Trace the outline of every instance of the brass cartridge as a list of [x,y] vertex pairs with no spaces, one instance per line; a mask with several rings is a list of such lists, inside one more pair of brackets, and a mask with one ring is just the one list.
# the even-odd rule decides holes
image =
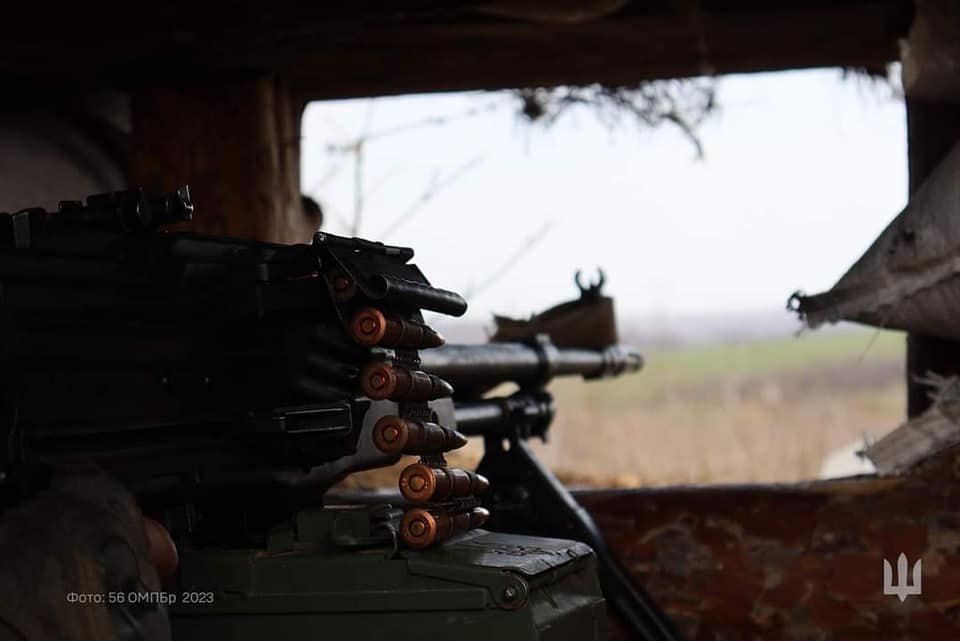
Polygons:
[[443,345],[445,341],[443,337],[427,325],[397,316],[386,316],[380,310],[373,308],[363,308],[354,315],[350,325],[351,334],[356,342],[365,346],[399,347],[419,349],[437,347]]
[[484,477],[471,471],[453,468],[436,468],[420,463],[416,463],[405,468],[401,473],[399,481],[399,487],[402,495],[408,500],[413,502],[442,501],[484,492],[489,488],[489,481]]
[[432,512],[422,508],[413,508],[404,513],[401,522],[400,530],[401,538],[407,546],[416,549],[424,548],[448,538],[458,532],[476,528],[481,526],[489,519],[489,512],[481,507],[476,507],[469,511],[460,513],[440,512]]
[[418,370],[413,370],[379,361],[368,364],[363,369],[360,376],[361,388],[364,394],[373,400],[414,401],[427,401],[451,396],[454,390],[448,383],[437,377]]
[[411,454],[415,455],[441,453],[460,448],[467,443],[466,437],[454,430],[434,423],[405,419],[396,416],[384,416],[378,420],[374,427],[373,434],[374,443],[379,450],[387,454]]

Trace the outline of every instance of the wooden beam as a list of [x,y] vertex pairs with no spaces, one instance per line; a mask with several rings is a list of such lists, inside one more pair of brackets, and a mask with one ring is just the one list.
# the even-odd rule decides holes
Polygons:
[[[713,641],[717,639],[816,639],[822,641],[874,641],[878,639],[946,639],[960,636],[960,519],[959,450],[955,448],[933,460],[917,474],[901,478],[862,478],[783,486],[746,486],[584,491],[577,495],[633,576],[670,615],[687,641]],[[912,562],[922,559],[922,596],[901,600],[882,593],[883,558],[895,563],[901,552]]]
[[877,66],[897,59],[897,33],[902,24],[901,8],[896,3],[872,2],[851,6],[841,5],[812,10],[792,9],[749,12],[699,12],[690,15],[628,16],[575,25],[512,23],[492,23],[445,25],[412,25],[403,31],[371,30],[363,35],[363,47],[346,47],[335,56],[328,52],[306,53],[292,80],[314,99],[418,92],[592,84],[631,85],[644,80],[828,66]]
[[897,40],[908,27],[910,0],[794,0],[774,3],[730,1],[629,3],[607,16],[570,22],[490,16],[490,2],[405,0],[389,3],[297,3],[292,0],[236,5],[225,11],[215,5],[170,0],[144,16],[115,1],[98,3],[114,10],[93,12],[89,6],[65,7],[57,17],[72,28],[65,32],[51,30],[45,13],[28,20],[17,16],[29,7],[5,17],[5,36],[0,42],[0,81],[70,85],[140,86],[269,74],[289,81],[311,99],[337,98],[422,92],[594,83],[629,84],[648,79],[824,66],[877,66],[897,59]]
[[133,101],[134,139],[131,167],[132,182],[153,191],[171,190],[180,184],[190,184],[196,208],[195,220],[187,228],[200,232],[285,243],[309,241],[319,222],[305,214],[301,199],[299,180],[299,150],[301,102],[294,99],[286,85],[271,78],[260,78],[255,80],[175,89],[152,89],[137,91]]
[[960,103],[960,45],[960,4],[946,0],[915,0],[915,16],[902,52],[902,65],[903,83],[906,93],[914,99],[938,103]]
[[[915,19],[904,47],[903,78],[907,96],[909,183],[910,194],[914,193],[960,138],[960,7],[950,0],[918,0]],[[925,382],[931,373],[947,376],[960,375],[960,342],[911,332],[907,341],[907,408],[909,417],[918,416],[930,406],[932,386]]]

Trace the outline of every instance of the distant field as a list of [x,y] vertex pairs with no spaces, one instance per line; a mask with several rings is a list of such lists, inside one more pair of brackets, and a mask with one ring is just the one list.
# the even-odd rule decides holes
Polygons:
[[[642,373],[607,381],[558,380],[551,387],[557,397],[558,413],[548,444],[535,446],[545,461],[567,482],[574,485],[625,486],[726,482],[789,481],[817,477],[823,459],[832,451],[866,436],[877,436],[896,426],[904,414],[905,392],[903,381],[904,336],[890,331],[852,330],[838,332],[808,333],[782,339],[670,349],[649,353]],[[457,458],[465,465],[474,464],[482,453],[480,443],[471,443]],[[358,485],[378,485],[383,477],[376,474],[354,478]]]
[[898,332],[853,330],[833,333],[808,333],[797,337],[731,345],[716,345],[668,350],[649,354],[643,373],[615,380],[586,383],[566,379],[553,384],[559,410],[552,443],[539,450],[548,462],[572,482],[627,485],[705,482],[788,481],[817,477],[823,458],[835,449],[867,436],[878,436],[896,425],[904,414],[905,392],[903,382],[904,336]]
[[[614,380],[588,384],[591,398],[630,403],[671,395],[676,387],[709,386],[748,379],[774,380],[788,375],[841,367],[867,376],[872,364],[901,362],[904,354],[904,338],[902,332],[865,330],[826,333],[808,332],[798,336],[734,344],[704,345],[645,353],[646,365],[640,374]],[[557,389],[563,393],[572,392],[568,381],[559,381]]]

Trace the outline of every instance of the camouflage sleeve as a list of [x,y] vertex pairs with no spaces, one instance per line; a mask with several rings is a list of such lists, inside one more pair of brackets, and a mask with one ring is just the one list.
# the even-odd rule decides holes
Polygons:
[[150,564],[150,548],[142,516],[132,497],[120,484],[98,471],[83,467],[64,471],[56,476],[50,487],[29,501],[4,512],[0,518],[0,640],[57,641],[170,641],[169,625],[163,605],[139,598],[132,603],[118,594],[159,592],[160,584],[156,569]]

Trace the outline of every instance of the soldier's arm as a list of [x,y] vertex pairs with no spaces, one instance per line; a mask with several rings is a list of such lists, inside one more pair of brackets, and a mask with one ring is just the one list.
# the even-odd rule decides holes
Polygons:
[[30,500],[4,512],[0,520],[0,640],[57,641],[169,641],[170,635],[166,613],[161,605],[145,603],[120,603],[120,594],[158,592],[161,586],[156,564],[169,573],[176,565],[176,552],[167,534],[158,524],[145,522],[131,495],[120,484],[95,469],[84,466],[60,471],[48,488]]

